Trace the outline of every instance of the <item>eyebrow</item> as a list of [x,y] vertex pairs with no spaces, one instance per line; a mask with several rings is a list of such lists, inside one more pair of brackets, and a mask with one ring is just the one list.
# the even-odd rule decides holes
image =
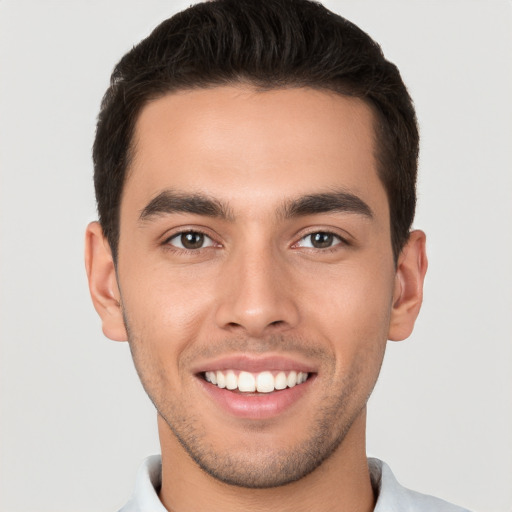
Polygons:
[[348,213],[361,215],[373,219],[373,213],[368,204],[355,194],[345,191],[333,191],[333,192],[309,194],[286,202],[278,213],[285,218],[290,218],[324,213],[335,212]]
[[[139,221],[145,221],[157,216],[176,213],[188,213],[226,220],[233,221],[234,216],[229,206],[215,198],[199,193],[188,194],[171,190],[165,190],[152,199],[142,210],[139,217]],[[335,191],[331,192],[310,194],[286,201],[278,210],[278,216],[286,219],[291,218],[324,213],[335,212],[357,214],[373,219],[373,213],[369,205],[356,195],[345,191]]]
[[227,220],[232,220],[233,216],[228,206],[216,199],[202,194],[190,194],[178,192],[171,190],[165,190],[152,199],[142,210],[139,217],[140,221],[148,220],[152,217],[168,214],[177,213],[188,213]]

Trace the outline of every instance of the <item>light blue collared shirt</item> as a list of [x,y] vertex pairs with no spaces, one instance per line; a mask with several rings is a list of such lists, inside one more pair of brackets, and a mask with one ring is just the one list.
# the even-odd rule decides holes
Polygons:
[[[373,489],[377,497],[377,501],[374,512],[469,512],[468,510],[451,504],[443,500],[407,489],[400,485],[394,476],[388,465],[378,459],[369,457],[368,461]],[[158,497],[158,490],[161,485],[161,455],[154,455],[145,459],[137,474],[134,493],[129,501],[119,512],[167,512]]]

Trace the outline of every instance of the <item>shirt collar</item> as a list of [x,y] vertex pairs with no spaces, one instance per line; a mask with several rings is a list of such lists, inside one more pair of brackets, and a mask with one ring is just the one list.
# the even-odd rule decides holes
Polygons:
[[[368,462],[372,486],[377,497],[377,501],[374,512],[402,512],[414,510],[419,512],[432,510],[450,512],[465,512],[462,508],[456,507],[436,498],[411,491],[405,488],[399,484],[388,465],[379,459],[369,458]],[[165,508],[160,501],[158,495],[161,485],[161,472],[162,464],[160,455],[152,455],[144,460],[137,473],[135,489],[131,499],[119,512],[167,512]]]

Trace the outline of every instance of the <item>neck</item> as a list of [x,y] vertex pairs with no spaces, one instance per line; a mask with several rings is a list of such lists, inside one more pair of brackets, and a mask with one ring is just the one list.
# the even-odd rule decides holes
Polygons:
[[315,510],[317,512],[372,512],[375,501],[370,479],[365,450],[366,411],[364,409],[354,422],[343,441],[333,454],[311,473],[297,481],[280,487],[261,489],[251,489],[229,485],[219,481],[204,472],[189,456],[176,439],[163,419],[159,416],[159,432],[162,450],[162,483],[160,498],[167,510],[174,512],[182,512],[192,510],[199,512],[233,512],[243,510],[278,512],[293,510],[298,512]]

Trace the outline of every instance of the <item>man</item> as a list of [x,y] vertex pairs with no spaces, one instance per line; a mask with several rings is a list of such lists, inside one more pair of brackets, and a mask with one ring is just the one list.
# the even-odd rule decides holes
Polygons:
[[104,334],[114,340],[128,340],[141,382],[157,410],[162,456],[148,459],[140,470],[134,495],[123,511],[181,510],[448,511],[462,510],[443,501],[403,489],[383,462],[365,457],[366,403],[378,376],[387,340],[407,339],[420,309],[427,262],[424,232],[410,230],[414,215],[418,136],[413,105],[395,66],[384,59],[379,47],[358,28],[319,5],[302,0],[222,0],[195,5],[161,24],[118,63],[101,107],[94,148],[95,184],[100,219],[86,230],[86,263],[93,302],[102,320]]

